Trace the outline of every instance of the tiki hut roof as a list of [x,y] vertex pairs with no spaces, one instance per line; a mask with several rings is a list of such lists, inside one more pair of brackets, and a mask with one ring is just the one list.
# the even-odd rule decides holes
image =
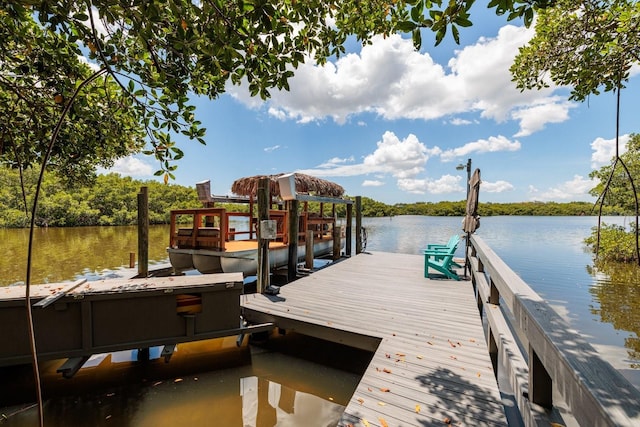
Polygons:
[[[344,193],[344,188],[335,183],[308,175],[299,173],[295,173],[295,180],[296,192],[304,194],[308,194],[327,197],[341,197]],[[231,191],[237,195],[246,196],[256,196],[260,179],[265,178],[269,178],[270,182],[270,192],[272,196],[280,196],[280,190],[278,182],[278,178],[284,174],[283,173],[272,175],[258,175],[250,177],[241,178],[237,180],[232,184]]]

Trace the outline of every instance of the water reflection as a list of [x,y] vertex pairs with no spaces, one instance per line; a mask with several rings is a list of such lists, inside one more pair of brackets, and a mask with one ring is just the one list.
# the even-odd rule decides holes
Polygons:
[[[98,277],[106,271],[115,270],[122,267],[128,267],[130,252],[137,253],[137,226],[123,226],[121,227],[81,227],[59,228],[38,228],[34,234],[34,251],[32,259],[33,266],[31,275],[33,284],[50,283],[73,280],[79,277]],[[3,254],[0,258],[0,287],[25,281],[27,252],[29,235],[29,229],[0,229],[0,241],[2,241]],[[166,249],[168,243],[169,229],[166,225],[149,227],[149,263],[163,262],[168,259]]]
[[598,262],[595,267],[589,265],[588,270],[596,279],[596,283],[589,290],[599,305],[591,307],[591,311],[600,317],[601,321],[612,324],[615,329],[632,332],[636,336],[629,336],[624,339],[631,363],[632,368],[640,369],[640,309],[640,267],[635,264],[610,263]]
[[[235,339],[212,340],[181,345],[168,365],[161,358],[145,363],[135,362],[135,352],[121,352],[117,355],[104,356],[97,365],[81,369],[73,379],[65,380],[55,373],[56,362],[46,366],[44,415],[47,426],[133,426],[137,427],[190,426],[297,426],[324,427],[336,425],[370,359],[370,354],[291,333],[286,337],[275,337],[265,346],[235,348]],[[16,409],[2,408],[2,401],[23,387],[19,379],[29,375],[29,367],[0,371],[3,381],[0,396],[0,413],[11,415],[0,426],[37,426],[37,412],[33,407],[13,415]],[[322,358],[321,354],[342,354],[351,360],[341,369],[302,357],[292,356],[300,346],[315,350],[315,358]]]

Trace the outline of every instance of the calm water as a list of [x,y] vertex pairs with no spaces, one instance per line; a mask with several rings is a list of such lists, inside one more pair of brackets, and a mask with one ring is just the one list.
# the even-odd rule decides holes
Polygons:
[[[214,402],[222,402],[236,417],[223,425],[301,425],[299,416],[305,412],[305,426],[325,426],[334,424],[359,380],[358,370],[367,364],[367,355],[348,355],[328,367],[328,358],[335,354],[344,355],[345,349],[328,351],[322,346],[309,353],[314,357],[301,357],[299,350],[310,345],[293,345],[294,351],[267,351],[263,354],[249,354],[246,346],[233,356],[231,367],[209,358],[209,364],[201,365],[188,358],[173,360],[167,365],[157,359],[141,369],[126,353],[123,363],[104,362],[91,371],[83,369],[91,391],[81,397],[74,395],[50,399],[46,409],[51,425],[207,425],[205,420],[224,417]],[[477,232],[507,264],[544,298],[614,366],[640,389],[640,274],[636,268],[595,271],[590,254],[584,250],[583,240],[597,223],[596,217],[484,217]],[[52,282],[86,277],[90,279],[117,274],[117,269],[128,265],[130,252],[136,252],[136,227],[107,227],[102,228],[49,229],[37,231],[32,283]],[[362,221],[368,235],[366,250],[418,254],[427,243],[446,241],[451,234],[460,232],[461,218],[400,216],[391,218],[367,218]],[[24,280],[24,255],[28,234],[23,230],[0,230],[5,256],[0,258],[0,286]],[[167,226],[151,227],[150,261],[166,262]],[[35,411],[29,410],[10,418],[11,425],[31,425]],[[604,222],[623,224],[625,218],[605,218]],[[344,360],[355,360],[354,367],[344,370]],[[185,345],[178,350],[185,356],[190,350]],[[98,374],[107,365],[109,374]],[[57,393],[55,380],[51,390]],[[318,424],[309,424],[309,420],[318,420]],[[457,256],[463,256],[462,245]]]

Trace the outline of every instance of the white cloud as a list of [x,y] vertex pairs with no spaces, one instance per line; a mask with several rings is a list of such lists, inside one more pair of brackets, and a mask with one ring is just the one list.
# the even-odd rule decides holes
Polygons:
[[264,151],[267,152],[272,152],[277,150],[283,147],[279,146],[281,145],[277,145],[273,146],[264,148]]
[[518,140],[512,142],[507,138],[501,135],[494,137],[489,137],[489,139],[482,139],[472,142],[470,142],[460,147],[444,151],[440,155],[442,161],[446,162],[455,160],[457,158],[464,157],[474,153],[480,153],[506,151],[517,151],[522,147]]
[[347,158],[341,158],[335,157],[328,160],[324,163],[318,166],[318,168],[330,168],[340,164],[351,163],[355,160],[353,156],[351,156]]
[[423,171],[426,163],[430,156],[437,155],[442,151],[437,147],[429,149],[413,134],[409,134],[404,140],[400,140],[393,132],[386,131],[382,136],[382,140],[377,142],[377,147],[374,152],[365,156],[362,163],[354,164],[339,164],[333,159],[320,165],[314,169],[301,170],[297,172],[318,176],[352,176],[381,173],[390,175],[397,178],[405,178],[414,177]]
[[418,194],[423,194],[427,193],[434,194],[441,194],[464,191],[464,189],[461,184],[462,178],[459,176],[445,175],[436,180],[428,179],[399,179],[397,184],[400,189],[409,193]]
[[578,106],[574,103],[563,101],[558,97],[550,97],[532,105],[523,107],[516,110],[511,113],[512,118],[519,120],[520,124],[520,130],[513,136],[518,137],[527,136],[543,129],[547,123],[561,123],[569,120],[569,110]]
[[455,126],[469,125],[475,122],[473,121],[459,118],[455,118],[451,120],[450,119],[449,123]]
[[[421,179],[416,177],[424,171],[427,162],[430,157],[441,155],[442,150],[438,147],[428,148],[425,144],[421,143],[415,135],[409,134],[404,140],[400,140],[393,132],[387,131],[377,143],[376,149],[373,153],[366,155],[361,163],[351,164],[343,164],[342,159],[332,159],[320,165],[314,169],[300,170],[296,172],[325,177],[340,177],[366,175],[374,175],[379,179],[373,180],[365,180],[362,186],[379,186],[384,185],[382,177],[389,175],[397,179],[397,188],[403,191],[416,194],[422,194],[426,193],[439,194],[462,191],[464,189],[460,183],[462,178],[458,176],[445,175],[437,180],[427,178]],[[345,160],[354,161],[353,156]]]
[[500,193],[514,190],[514,186],[510,183],[506,181],[500,180],[494,182],[490,182],[482,180],[481,183],[480,190],[481,192],[496,193]]
[[[480,38],[477,43],[457,51],[448,63],[448,69],[434,61],[430,54],[415,51],[412,42],[397,35],[386,37],[375,37],[372,44],[364,46],[359,53],[351,53],[319,67],[310,61],[299,66],[290,82],[290,91],[273,91],[268,104],[268,113],[282,120],[293,120],[303,123],[331,118],[338,123],[345,123],[351,116],[362,113],[374,113],[386,119],[415,119],[430,120],[463,113],[475,112],[486,118],[500,122],[510,119],[519,121],[521,127],[517,135],[525,136],[542,128],[547,123],[567,120],[571,104],[556,97],[551,97],[554,87],[537,91],[519,91],[511,80],[509,68],[519,48],[529,40],[534,30],[508,25],[502,27],[496,38]],[[249,97],[246,88],[228,85],[228,93],[254,109],[264,104],[258,99]],[[457,120],[455,124],[464,124],[466,120]]]
[[[611,164],[613,158],[615,154],[615,138],[606,140],[598,136],[591,144],[593,151],[591,158],[591,166],[593,169],[597,169],[603,166]],[[627,151],[627,145],[630,138],[630,134],[626,134],[619,137],[619,154],[621,155]]]
[[153,167],[141,160],[135,157],[125,157],[115,161],[112,168],[105,170],[101,168],[97,171],[100,173],[109,173],[114,172],[126,176],[149,176],[153,174]]
[[593,197],[588,194],[589,190],[595,186],[594,182],[579,175],[574,175],[573,179],[550,188],[545,191],[541,191],[533,186],[529,186],[529,192],[532,200],[541,201],[555,201],[559,202],[578,201],[588,201],[593,200]]

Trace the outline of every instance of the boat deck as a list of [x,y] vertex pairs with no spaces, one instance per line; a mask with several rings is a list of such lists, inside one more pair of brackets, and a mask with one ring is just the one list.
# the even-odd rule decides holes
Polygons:
[[470,282],[423,278],[423,256],[373,252],[356,255],[284,286],[276,296],[253,294],[241,296],[246,318],[255,322],[271,321],[283,328],[373,351],[373,358],[343,414],[339,426],[396,426],[457,425],[478,426],[507,424],[474,295]]

